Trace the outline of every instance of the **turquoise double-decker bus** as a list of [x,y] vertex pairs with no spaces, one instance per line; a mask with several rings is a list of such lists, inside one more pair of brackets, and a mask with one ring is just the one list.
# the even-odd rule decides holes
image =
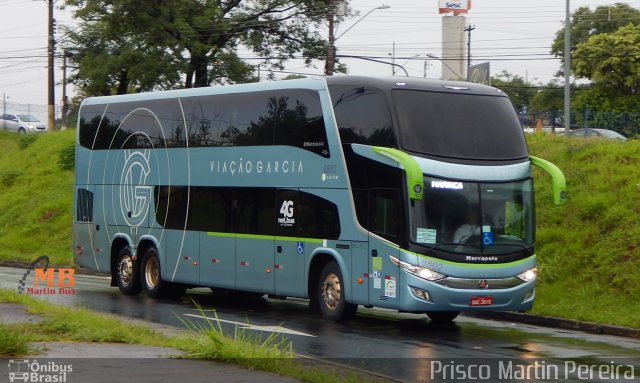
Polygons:
[[426,314],[434,321],[451,321],[463,310],[529,310],[533,305],[537,272],[534,237],[535,228],[532,164],[551,173],[555,203],[564,203],[565,184],[562,172],[550,162],[530,156],[516,115],[507,96],[495,88],[470,83],[404,78],[378,78],[339,76],[88,98],[81,103],[77,133],[73,245],[75,263],[83,267],[112,275],[112,284],[126,294],[145,293],[155,298],[197,286],[307,299],[327,320],[335,322],[351,318],[359,305]]

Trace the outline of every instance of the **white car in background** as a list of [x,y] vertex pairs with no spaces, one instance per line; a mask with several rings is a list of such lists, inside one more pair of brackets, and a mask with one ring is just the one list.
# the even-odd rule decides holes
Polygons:
[[22,133],[27,133],[46,132],[47,128],[45,124],[32,115],[26,114],[4,114],[0,116],[0,129]]

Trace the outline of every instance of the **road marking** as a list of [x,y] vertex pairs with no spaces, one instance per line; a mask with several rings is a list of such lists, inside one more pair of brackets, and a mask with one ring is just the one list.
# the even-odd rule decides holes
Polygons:
[[317,336],[302,332],[285,328],[281,326],[263,326],[253,325],[246,323],[233,321],[210,317],[200,315],[190,314],[182,314],[185,316],[209,320],[210,321],[227,323],[236,325],[243,329],[247,329],[251,330],[286,334],[293,335],[297,335],[311,337],[315,337]]

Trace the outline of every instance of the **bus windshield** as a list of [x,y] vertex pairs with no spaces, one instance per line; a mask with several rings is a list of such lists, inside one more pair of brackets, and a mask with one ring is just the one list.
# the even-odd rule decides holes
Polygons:
[[395,89],[392,93],[395,107],[397,111],[399,140],[402,148],[411,152],[447,158],[482,160],[510,160],[527,158],[528,154],[523,132],[509,99],[503,95],[498,96]]
[[532,248],[534,239],[534,224],[532,196],[532,179],[513,182],[499,183],[480,183],[445,180],[426,176],[424,198],[420,201],[412,201],[410,212],[411,241],[422,246],[436,247],[440,250],[454,253],[475,254],[510,254]]

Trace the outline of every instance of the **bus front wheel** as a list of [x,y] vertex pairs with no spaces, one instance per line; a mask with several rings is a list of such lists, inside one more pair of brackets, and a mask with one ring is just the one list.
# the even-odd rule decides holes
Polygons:
[[334,322],[345,321],[351,319],[355,314],[357,309],[357,305],[346,302],[345,296],[343,288],[344,282],[340,269],[336,262],[333,261],[328,263],[324,266],[320,275],[318,289],[318,295],[317,302],[322,315],[327,321]]
[[141,286],[137,262],[133,257],[130,247],[126,246],[119,251],[116,266],[116,279],[119,290],[126,295],[133,295],[138,294],[141,290]]

